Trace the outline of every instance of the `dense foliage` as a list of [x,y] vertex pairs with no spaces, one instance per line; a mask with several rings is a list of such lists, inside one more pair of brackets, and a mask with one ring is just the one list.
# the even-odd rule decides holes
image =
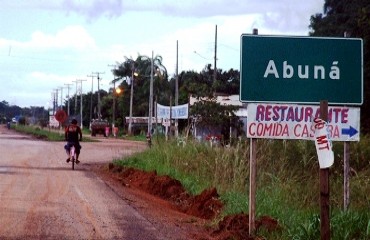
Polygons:
[[0,123],[4,124],[5,123],[12,121],[13,118],[16,118],[19,123],[29,123],[38,124],[42,126],[46,124],[48,116],[48,112],[42,107],[38,107],[22,108],[18,106],[14,105],[10,105],[7,101],[3,101],[1,102],[0,103]]
[[319,13],[311,16],[310,25],[311,30],[310,35],[315,36],[340,37],[362,38],[363,42],[364,56],[363,55],[364,67],[363,65],[364,73],[364,103],[361,108],[361,125],[364,132],[368,133],[370,130],[370,113],[368,110],[370,106],[370,1],[366,0],[325,0],[324,9],[324,13]]

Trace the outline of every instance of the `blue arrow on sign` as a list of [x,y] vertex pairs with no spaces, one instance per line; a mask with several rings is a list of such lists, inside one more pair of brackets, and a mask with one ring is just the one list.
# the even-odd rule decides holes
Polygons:
[[354,128],[351,126],[348,128],[343,128],[342,130],[342,134],[345,135],[349,135],[349,137],[351,137],[358,133],[358,131]]

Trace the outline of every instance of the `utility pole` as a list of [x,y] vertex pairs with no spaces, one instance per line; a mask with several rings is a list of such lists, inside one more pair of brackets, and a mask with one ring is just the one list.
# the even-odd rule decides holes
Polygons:
[[95,74],[97,75],[98,85],[98,119],[101,120],[101,110],[100,95],[100,90],[99,86],[101,78],[100,79],[100,74],[104,74],[104,72],[94,72],[91,74]]
[[[113,101],[113,107],[112,112],[113,110],[112,117],[112,133],[113,133],[115,126],[115,120],[116,104],[116,94],[115,83],[117,79],[114,78],[115,77],[114,73],[114,69],[112,69],[113,78],[112,82],[113,82],[113,92],[112,90],[113,97],[112,95]],[[112,65],[108,64],[109,67],[116,67],[116,65]]]
[[[178,87],[179,89],[178,80],[178,41],[177,39],[176,54],[176,73],[175,90],[175,105],[177,106],[179,104],[178,101],[179,96]],[[178,136],[178,120],[176,117],[175,124],[175,128],[176,130],[175,134],[177,138]]]
[[56,112],[59,108],[58,102],[59,94],[58,96],[59,88],[55,88],[57,89],[54,89],[55,93],[56,93],[55,98]]
[[[57,88],[56,90],[55,88],[56,94],[55,100],[56,106],[56,111],[60,110],[59,109],[58,104],[58,96],[59,88]],[[61,123],[59,123],[60,128],[61,127]]]
[[[80,126],[82,130],[83,128],[83,115],[82,117],[83,111],[83,100],[82,83],[84,81],[88,81],[84,79],[76,79],[76,89],[77,91],[77,83],[80,83],[81,84],[80,93]],[[77,92],[76,91],[76,96],[77,96]],[[77,97],[75,98],[77,99]],[[76,102],[77,104],[77,101]]]
[[150,86],[149,103],[149,111],[148,128],[148,135],[151,136],[152,123],[153,107],[153,72],[154,68],[153,63],[153,56],[154,54],[152,50],[151,67],[151,71]]
[[93,98],[93,80],[95,76],[96,75],[87,75],[87,77],[91,77],[91,90],[90,105],[90,124],[92,121],[92,114]]
[[217,26],[216,24],[215,33],[215,47],[214,51],[215,49],[214,58],[214,74],[213,78],[214,82],[216,81],[217,77],[217,68],[216,64],[217,60]]
[[55,115],[57,109],[56,98],[57,96],[56,91],[57,90],[53,89],[52,94],[53,108],[53,115]]
[[74,115],[77,115],[77,88],[78,80],[74,81],[71,81],[75,83],[76,83],[76,87],[75,98],[75,104]]
[[59,88],[61,93],[60,96],[60,102],[61,100],[60,105],[62,110],[63,108],[63,87],[58,87],[58,90]]
[[67,92],[68,96],[67,94],[68,99],[68,103],[67,112],[68,116],[70,116],[70,94],[69,96],[70,86],[73,84],[63,84],[67,86],[67,90],[69,90]]
[[129,114],[129,118],[128,133],[130,137],[132,134],[132,120],[133,102],[133,94],[134,88],[133,90],[134,84],[134,78],[136,73],[135,72],[135,61],[132,61],[131,64],[131,78],[130,83],[131,81],[130,92],[130,99]]

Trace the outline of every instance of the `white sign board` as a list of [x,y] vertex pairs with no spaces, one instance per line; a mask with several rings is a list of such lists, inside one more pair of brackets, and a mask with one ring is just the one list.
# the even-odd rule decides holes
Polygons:
[[170,120],[168,119],[163,119],[162,125],[166,127],[169,127],[170,125]]
[[334,154],[332,150],[332,144],[329,136],[328,127],[327,123],[323,120],[318,118],[315,118],[313,122],[313,126],[315,133],[315,145],[318,157],[319,163],[320,168],[322,169],[327,168],[333,165],[334,161]]
[[52,127],[59,127],[59,122],[56,120],[54,115],[50,115],[52,116],[49,116],[49,126]]
[[[313,119],[320,117],[320,111],[319,106],[311,105],[283,104],[251,103],[247,106],[248,116],[246,131],[249,138],[287,139],[296,139],[315,140],[315,130],[312,124]],[[360,108],[337,106],[328,106],[328,126],[329,136],[332,141],[360,141]]]

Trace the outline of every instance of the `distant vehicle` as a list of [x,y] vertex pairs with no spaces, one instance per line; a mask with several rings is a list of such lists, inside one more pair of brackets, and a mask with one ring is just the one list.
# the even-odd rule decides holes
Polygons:
[[12,119],[12,123],[17,123],[18,122],[16,118],[14,116]]
[[106,127],[109,127],[109,124],[107,120],[100,119],[93,119],[90,124],[91,132],[91,136],[96,136],[96,134],[103,134],[105,138],[106,136],[107,138],[106,130],[105,132]]

